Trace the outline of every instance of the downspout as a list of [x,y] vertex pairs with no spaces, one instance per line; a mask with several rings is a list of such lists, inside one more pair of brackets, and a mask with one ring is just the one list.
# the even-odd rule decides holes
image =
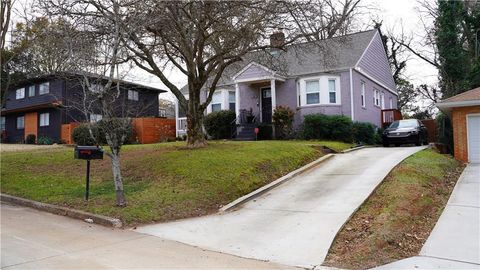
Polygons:
[[354,106],[353,89],[353,75],[352,68],[349,69],[350,85],[350,94],[351,112],[351,120],[354,121]]

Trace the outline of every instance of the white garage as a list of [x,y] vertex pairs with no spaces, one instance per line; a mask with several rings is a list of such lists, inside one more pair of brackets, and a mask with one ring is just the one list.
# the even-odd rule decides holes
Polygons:
[[467,134],[468,154],[468,161],[472,163],[480,163],[480,114],[472,114],[467,116]]
[[462,93],[444,100],[436,104],[440,110],[450,116],[453,128],[454,154],[455,158],[463,162],[480,163],[480,87]]

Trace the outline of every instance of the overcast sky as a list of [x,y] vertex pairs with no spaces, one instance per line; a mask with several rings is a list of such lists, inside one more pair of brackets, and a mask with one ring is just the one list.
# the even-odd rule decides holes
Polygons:
[[[383,21],[383,31],[390,30],[394,33],[400,32],[402,24],[404,33],[410,34],[415,33],[416,40],[420,39],[423,32],[423,28],[419,17],[420,15],[416,8],[418,5],[417,0],[363,0],[362,4],[373,7],[365,17],[361,20],[365,21],[365,27],[361,26],[360,29],[365,30],[370,25],[373,18]],[[412,55],[410,59],[407,63],[406,74],[409,80],[416,85],[426,83],[431,84],[437,82],[437,72],[435,68],[417,57]],[[138,83],[160,88],[167,89],[159,79],[140,70],[135,69],[134,71],[129,73],[127,79]],[[180,87],[186,84],[186,78],[180,72],[173,70],[169,70],[166,75],[176,86]],[[16,3],[18,9],[22,9],[17,5],[20,3],[31,3],[32,0],[18,0]],[[172,99],[173,95],[169,93],[161,95],[166,98]]]

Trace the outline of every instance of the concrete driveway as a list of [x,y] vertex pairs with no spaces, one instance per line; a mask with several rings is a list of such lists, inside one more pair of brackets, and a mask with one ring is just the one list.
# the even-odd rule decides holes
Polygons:
[[480,269],[480,164],[469,164],[465,169],[456,185],[452,194],[442,214],[418,256],[402,260],[377,268],[380,269]]
[[23,207],[14,206],[1,203],[1,269],[150,269],[285,269],[286,267],[270,263],[246,259],[204,250],[176,242],[166,240],[130,231],[106,228],[101,226],[88,224],[84,222]]
[[136,231],[177,241],[204,248],[245,257],[271,261],[292,266],[313,267],[322,263],[336,234],[348,219],[390,171],[395,166],[406,157],[426,147],[399,147],[395,148],[367,148],[335,156],[317,167],[292,179],[258,198],[245,204],[241,209],[228,213],[140,227]]

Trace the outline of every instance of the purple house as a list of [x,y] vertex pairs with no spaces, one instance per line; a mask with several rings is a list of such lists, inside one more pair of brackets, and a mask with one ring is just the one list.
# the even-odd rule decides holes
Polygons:
[[[299,127],[303,121],[304,116],[310,114],[345,115],[356,121],[369,122],[379,127],[392,119],[397,108],[397,91],[379,31],[375,29],[319,41],[290,45],[284,50],[273,50],[250,53],[244,57],[243,61],[229,67],[224,73],[206,113],[221,110],[231,110],[236,112],[239,131],[250,126],[247,122],[253,122],[257,124],[269,124],[272,120],[272,113],[277,106],[288,106],[296,112],[294,126]],[[177,107],[177,135],[185,134],[186,119]],[[272,35],[271,42],[276,42],[284,36],[281,32]],[[202,96],[206,98],[206,91]]]

